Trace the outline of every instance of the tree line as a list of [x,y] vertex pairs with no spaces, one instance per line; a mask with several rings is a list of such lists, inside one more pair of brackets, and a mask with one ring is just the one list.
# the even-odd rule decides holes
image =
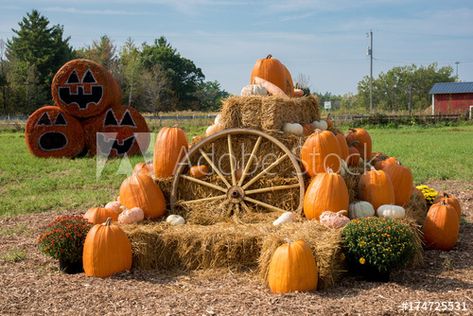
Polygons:
[[193,61],[184,57],[162,36],[150,44],[144,43],[138,46],[129,38],[119,51],[108,36],[104,35],[90,45],[74,50],[69,43],[71,37],[65,37],[63,27],[59,25],[51,25],[48,19],[35,9],[20,20],[17,29],[13,29],[14,35],[1,45],[0,58],[0,85],[1,89],[0,108],[4,114],[30,113],[42,105],[51,103],[50,87],[53,76],[64,63],[75,58],[86,58],[96,61],[109,69],[120,83],[122,90],[122,103],[133,106],[142,111],[153,112],[187,110],[212,111],[219,109],[220,100],[230,95],[215,81],[206,81],[202,69],[198,68]]

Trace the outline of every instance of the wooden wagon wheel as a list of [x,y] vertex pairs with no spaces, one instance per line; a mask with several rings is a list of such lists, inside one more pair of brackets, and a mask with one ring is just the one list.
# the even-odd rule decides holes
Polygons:
[[[208,137],[191,147],[186,155],[178,165],[174,176],[170,202],[172,211],[179,204],[191,205],[198,202],[208,202],[221,200],[232,204],[248,212],[252,211],[249,206],[262,208],[272,212],[301,211],[304,197],[304,180],[300,166],[293,153],[277,139],[265,133],[257,130],[237,128],[233,129],[227,129]],[[283,162],[291,166],[295,183],[255,188],[255,184]],[[282,209],[261,198],[263,195],[277,192],[278,196],[294,189],[299,189],[298,209]],[[268,142],[280,150],[280,155],[266,167],[255,174],[251,174],[250,170],[257,161],[259,150],[263,142]],[[183,200],[179,191],[179,181],[189,181],[207,188],[216,193],[203,198]],[[221,146],[224,140],[230,166],[230,172],[225,174],[203,149],[218,142]],[[207,164],[210,171],[214,172],[219,182],[191,177],[186,174],[191,160],[196,161],[197,158]],[[242,137],[255,139],[249,158],[245,163],[244,157],[238,157],[234,153],[234,142],[238,137]],[[255,195],[259,195],[260,199],[254,199]],[[237,164],[242,167],[237,171]]]

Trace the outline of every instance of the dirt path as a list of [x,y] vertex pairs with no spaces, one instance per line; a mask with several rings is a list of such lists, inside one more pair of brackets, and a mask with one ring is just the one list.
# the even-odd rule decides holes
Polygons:
[[[51,220],[55,214],[46,213],[8,218],[0,218],[0,314],[44,314],[91,315],[96,314],[119,315],[125,314],[154,315],[257,315],[274,314],[279,315],[328,314],[403,314],[402,302],[421,302],[465,302],[467,310],[457,314],[473,314],[473,183],[455,182],[436,182],[430,184],[439,189],[446,189],[460,198],[465,215],[461,230],[461,238],[455,249],[447,253],[427,251],[425,257],[426,264],[421,268],[396,274],[391,283],[371,283],[347,277],[337,286],[326,291],[311,293],[298,293],[281,296],[271,294],[252,273],[234,273],[222,271],[184,273],[159,271],[130,273],[103,280],[77,275],[66,275],[58,272],[57,263],[40,254],[34,246],[38,228]],[[426,312],[422,310],[416,314],[439,314],[434,311]]]

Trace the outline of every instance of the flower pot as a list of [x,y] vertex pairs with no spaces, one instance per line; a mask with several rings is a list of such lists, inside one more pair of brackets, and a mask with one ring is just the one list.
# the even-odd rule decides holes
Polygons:
[[83,272],[83,269],[82,260],[80,260],[73,262],[67,260],[61,259],[59,261],[59,266],[61,271],[67,274],[74,274]]

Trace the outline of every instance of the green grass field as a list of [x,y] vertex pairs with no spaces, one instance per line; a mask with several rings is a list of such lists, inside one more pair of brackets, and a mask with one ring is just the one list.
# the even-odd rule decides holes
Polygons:
[[[10,215],[53,210],[84,209],[105,203],[116,197],[120,184],[125,177],[124,170],[128,171],[129,164],[125,161],[115,160],[108,161],[100,176],[96,178],[96,169],[97,163],[95,158],[61,159],[38,159],[28,153],[22,133],[0,132],[0,194],[2,203],[0,203],[0,215]],[[368,129],[374,141],[374,151],[381,151],[399,158],[402,163],[410,167],[413,171],[416,183],[437,179],[469,180],[473,178],[473,126],[422,128],[410,127],[395,129]],[[204,132],[205,127],[189,126],[186,130],[189,138]],[[135,157],[130,160],[132,165],[143,160],[143,157]],[[145,159],[151,159],[150,155]]]

